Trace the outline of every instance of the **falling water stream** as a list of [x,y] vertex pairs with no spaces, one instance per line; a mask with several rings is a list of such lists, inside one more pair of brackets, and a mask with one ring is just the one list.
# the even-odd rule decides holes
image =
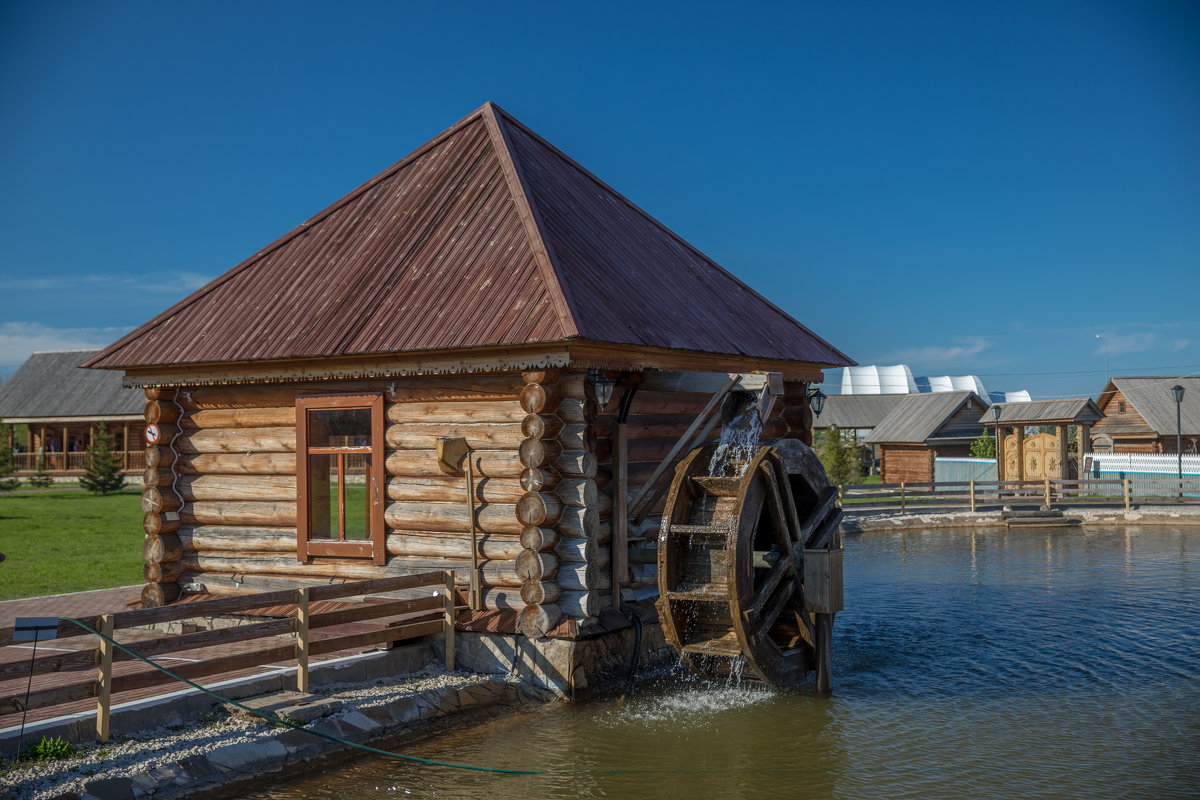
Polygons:
[[906,798],[985,799],[1200,798],[1200,528],[1131,528],[898,531],[846,538],[846,608],[835,624],[835,693],[826,698],[806,686],[784,694],[745,683],[710,686],[681,673],[645,683],[627,698],[555,706],[403,746],[414,755],[480,765],[539,769],[558,774],[505,776],[430,768],[370,756],[263,791],[255,798],[338,800],[374,798],[725,798]]

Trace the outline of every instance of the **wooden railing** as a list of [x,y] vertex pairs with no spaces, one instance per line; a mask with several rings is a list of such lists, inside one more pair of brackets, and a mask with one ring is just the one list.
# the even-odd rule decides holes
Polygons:
[[[309,657],[440,633],[444,640],[446,669],[454,669],[454,619],[456,599],[452,570],[233,597],[83,618],[79,621],[112,639],[116,631],[195,618],[215,616],[292,603],[298,608],[294,617],[120,644],[146,658],[167,654],[290,634],[294,642],[274,645],[267,643],[249,652],[212,656],[169,667],[174,674],[190,680],[285,661],[297,661],[297,691],[309,691]],[[112,694],[174,682],[174,678],[154,668],[114,676],[112,664],[136,659],[102,637],[96,650],[47,655],[33,660],[0,664],[0,681],[99,665],[96,680],[77,680],[37,689],[25,695],[0,697],[0,715],[54,706],[93,697],[97,698],[97,739],[107,742]],[[417,599],[367,603],[341,610],[310,615],[308,608],[312,602],[425,587],[439,587],[437,594]],[[399,616],[397,620],[384,629],[312,639],[312,631],[333,626]],[[57,630],[57,640],[89,635],[89,631],[61,618]],[[0,629],[0,647],[14,643],[13,628]]]
[[1078,506],[1122,506],[1128,510],[1135,506],[1169,504],[1200,504],[1200,477],[1186,476],[1182,479],[1170,477],[1152,481],[1139,480],[1136,485],[1129,479],[1102,479],[1022,481],[981,481],[848,485],[838,487],[841,506],[848,511],[926,511],[951,508],[966,508],[973,511],[985,506],[1017,505]]
[[[39,458],[46,473],[69,472],[83,472],[88,466],[88,452],[52,452],[41,454],[24,452],[26,453],[13,453],[13,463],[17,473],[32,473],[38,470]],[[131,451],[114,451],[112,455],[123,470],[140,472],[145,469],[145,449]]]

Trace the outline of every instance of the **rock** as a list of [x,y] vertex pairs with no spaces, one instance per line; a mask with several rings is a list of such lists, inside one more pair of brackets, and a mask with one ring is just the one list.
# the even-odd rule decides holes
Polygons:
[[96,798],[96,800],[131,800],[134,796],[134,788],[133,781],[128,777],[101,778],[84,784],[85,800],[89,798]]
[[235,743],[212,750],[207,755],[207,759],[218,767],[229,770],[242,771],[247,767],[258,762],[284,758],[287,754],[286,748],[277,741],[273,740],[268,741]]

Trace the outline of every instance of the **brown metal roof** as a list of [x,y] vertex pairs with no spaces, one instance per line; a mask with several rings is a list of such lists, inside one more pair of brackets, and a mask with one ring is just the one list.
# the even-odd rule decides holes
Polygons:
[[655,347],[836,366],[854,362],[704,256],[490,102],[322,212],[88,360],[86,366],[108,368],[376,354],[580,340]]

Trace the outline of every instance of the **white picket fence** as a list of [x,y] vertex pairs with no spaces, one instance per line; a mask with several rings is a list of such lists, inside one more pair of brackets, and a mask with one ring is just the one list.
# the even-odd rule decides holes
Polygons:
[[[1129,480],[1135,493],[1148,494],[1167,494],[1161,487],[1164,479],[1177,476],[1180,464],[1179,457],[1175,454],[1090,453],[1085,455],[1085,474],[1094,478]],[[1200,455],[1185,453],[1182,457],[1182,474],[1184,478],[1200,476]]]

